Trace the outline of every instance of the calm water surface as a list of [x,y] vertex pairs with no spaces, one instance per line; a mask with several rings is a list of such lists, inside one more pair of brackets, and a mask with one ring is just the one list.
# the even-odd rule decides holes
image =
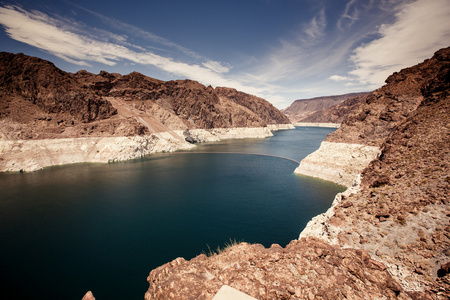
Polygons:
[[296,130],[280,131],[270,138],[238,140],[204,144],[192,151],[152,155],[144,159],[111,164],[82,164],[49,168],[29,174],[0,174],[0,288],[3,299],[81,299],[86,291],[92,290],[96,299],[142,299],[148,285],[146,278],[150,270],[181,256],[190,259],[201,253],[225,244],[231,239],[262,244],[267,247],[274,243],[284,246],[297,236],[312,217],[328,209],[336,193],[343,191],[342,187],[326,182],[293,174],[297,162],[319,147],[321,141],[335,129],[317,128],[297,128]]

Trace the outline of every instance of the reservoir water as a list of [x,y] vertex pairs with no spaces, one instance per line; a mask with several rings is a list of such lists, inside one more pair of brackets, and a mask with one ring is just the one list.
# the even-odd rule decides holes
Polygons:
[[48,168],[32,173],[0,174],[0,288],[3,299],[80,299],[90,289],[97,299],[142,299],[148,287],[146,277],[151,270],[178,257],[190,258],[233,240],[262,244],[267,247],[274,243],[284,246],[297,237],[312,217],[325,211],[329,208],[336,193],[343,191],[343,187],[328,182],[293,174],[300,160],[318,148],[321,142],[334,128],[306,128],[275,132],[274,138],[235,140],[200,145],[193,151],[151,155],[142,159],[110,164],[81,164]]

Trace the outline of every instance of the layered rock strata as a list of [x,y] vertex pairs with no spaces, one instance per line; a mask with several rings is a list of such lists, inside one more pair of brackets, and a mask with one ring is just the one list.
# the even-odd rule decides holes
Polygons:
[[327,142],[323,141],[319,149],[302,160],[299,166],[294,172],[300,174],[314,177],[334,182],[341,185],[349,187],[356,185],[355,181],[357,177],[369,164],[373,160],[378,157],[381,150],[377,147],[358,144],[338,143]]
[[39,170],[48,166],[88,162],[103,163],[128,160],[142,157],[149,154],[159,152],[172,152],[178,150],[186,150],[195,147],[192,143],[197,143],[217,141],[228,139],[257,138],[273,137],[272,130],[287,129],[294,126],[274,126],[269,127],[251,128],[226,128],[182,130],[177,130],[169,132],[162,132],[149,135],[124,137],[92,137],[57,139],[19,140],[0,140],[0,172],[7,172],[22,171],[26,172]]

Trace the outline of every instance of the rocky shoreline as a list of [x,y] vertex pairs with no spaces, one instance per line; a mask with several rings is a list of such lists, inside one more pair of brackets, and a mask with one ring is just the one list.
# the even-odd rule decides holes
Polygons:
[[211,299],[222,285],[228,285],[258,299],[450,299],[450,221],[449,199],[450,181],[450,47],[436,52],[434,56],[420,64],[393,74],[386,81],[386,85],[368,95],[335,132],[327,137],[320,150],[308,157],[298,171],[318,172],[328,180],[337,180],[350,188],[337,195],[330,209],[325,213],[314,218],[301,233],[299,240],[294,240],[284,248],[274,244],[270,248],[243,243],[211,257],[201,255],[189,261],[179,258],[151,271],[147,279],[150,285],[144,299]]
[[255,128],[219,128],[209,129],[175,130],[167,132],[161,132],[148,135],[125,137],[90,137],[55,139],[21,140],[0,140],[0,172],[25,172],[36,171],[49,166],[79,163],[104,163],[134,159],[156,152],[171,152],[179,150],[186,150],[195,147],[194,143],[217,141],[226,139],[261,138],[272,136],[272,131],[295,128],[290,124],[281,124]]
[[319,149],[302,160],[299,166],[294,172],[298,174],[314,177],[329,181],[348,187],[355,186],[355,180],[360,173],[369,165],[369,163],[380,155],[381,151],[379,147],[355,144],[328,142],[323,141]]

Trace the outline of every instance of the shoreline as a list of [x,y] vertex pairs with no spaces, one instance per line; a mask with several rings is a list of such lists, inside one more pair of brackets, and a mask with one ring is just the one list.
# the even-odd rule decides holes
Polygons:
[[312,123],[301,122],[297,123],[294,123],[294,126],[299,127],[316,127],[333,128],[339,128],[341,124],[339,123]]
[[356,144],[328,142],[324,141],[320,145],[319,149],[310,154],[300,162],[294,173],[306,176],[317,178],[335,183],[347,187],[346,191],[336,194],[331,206],[327,211],[312,218],[307,224],[300,234],[299,239],[312,236],[323,239],[333,244],[340,244],[335,240],[331,241],[327,237],[330,229],[328,225],[329,220],[334,216],[335,207],[340,204],[343,199],[360,191],[361,177],[362,171],[375,159],[379,157],[382,150],[378,147]]
[[209,129],[176,130],[141,136],[123,137],[90,137],[34,140],[0,140],[0,172],[30,172],[39,170],[50,166],[80,163],[105,163],[135,159],[153,153],[192,149],[196,146],[185,139],[189,136],[192,142],[198,143],[216,141],[228,139],[255,138],[264,138],[273,136],[272,131],[296,128],[291,124],[278,124],[264,127],[219,128]]

